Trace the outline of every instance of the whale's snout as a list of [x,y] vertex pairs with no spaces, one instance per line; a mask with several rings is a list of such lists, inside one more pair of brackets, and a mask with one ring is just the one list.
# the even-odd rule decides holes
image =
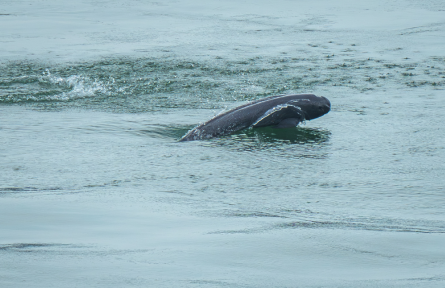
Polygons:
[[321,100],[318,107],[320,112],[323,115],[329,112],[331,108],[331,104],[329,100],[325,97],[324,96],[320,96]]
[[329,109],[326,111],[330,111],[331,107],[331,103],[330,102],[326,97],[322,96],[321,97],[324,101],[324,106]]

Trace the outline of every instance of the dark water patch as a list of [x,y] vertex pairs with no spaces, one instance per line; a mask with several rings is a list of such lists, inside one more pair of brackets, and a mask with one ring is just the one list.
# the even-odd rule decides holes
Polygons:
[[58,187],[43,188],[31,187],[0,187],[0,195],[12,194],[21,193],[26,193],[45,192],[55,192],[63,190],[62,188]]
[[241,287],[250,287],[252,286],[242,285],[238,284],[238,283],[226,281],[216,280],[203,280],[198,279],[196,280],[189,280],[185,281],[190,285],[193,285],[190,287]]
[[52,250],[55,248],[74,248],[78,247],[71,244],[49,243],[15,243],[13,244],[6,244],[0,245],[0,253],[1,251],[8,252],[20,252],[24,253],[39,252],[43,252],[50,249]]
[[378,220],[372,219],[368,221],[353,219],[347,219],[340,221],[293,221],[276,225],[276,228],[288,229],[291,228],[330,229],[341,229],[364,230],[387,232],[398,232],[421,233],[445,233],[445,224],[441,221],[418,221],[404,220],[382,219]]
[[95,257],[117,256],[121,256],[131,254],[140,254],[149,252],[155,249],[106,249],[94,246],[73,244],[53,243],[14,243],[12,244],[0,244],[0,253],[6,253],[11,252],[15,253],[38,254],[50,254],[60,256],[66,255],[69,256],[84,257],[97,256]]
[[[117,112],[137,112],[156,111],[172,108],[191,108],[220,109],[226,101],[247,101],[278,94],[309,92],[316,87],[331,86],[341,86],[362,91],[388,86],[413,88],[428,86],[435,88],[444,85],[445,80],[439,73],[445,69],[445,63],[441,57],[435,57],[419,62],[401,63],[368,58],[362,59],[351,59],[346,56],[337,56],[326,63],[326,57],[322,55],[304,58],[294,58],[283,56],[272,58],[255,57],[244,60],[231,61],[219,59],[196,61],[173,58],[116,58],[80,63],[60,64],[26,61],[17,61],[7,62],[0,65],[0,105],[30,105],[39,109],[52,110],[69,108],[92,109]],[[409,72],[405,69],[416,69],[416,71],[428,71],[429,74]]]
[[265,232],[265,229],[261,228],[252,228],[248,229],[232,230],[219,230],[206,233],[211,235],[214,234],[247,234],[260,233]]
[[267,143],[273,143],[280,142],[292,144],[320,144],[328,142],[331,133],[329,131],[320,129],[299,127],[281,129],[277,129],[270,127],[261,127],[263,128],[248,129],[235,133],[235,135],[245,135],[248,137],[253,137],[257,138],[260,142]]
[[248,217],[259,218],[263,217],[266,218],[290,218],[297,215],[301,218],[301,215],[310,215],[319,214],[316,212],[314,212],[308,209],[281,209],[283,210],[271,211],[252,211],[246,210],[248,211],[240,210],[236,211],[230,210],[222,213],[221,215],[225,217],[250,218]]
[[[445,227],[443,221],[419,221],[384,219],[377,221],[373,219],[366,221],[354,219],[347,219],[339,221],[310,220],[283,222],[271,225],[254,228],[235,230],[220,230],[209,233],[210,234],[239,234],[262,233],[278,229],[322,229],[345,230],[362,230],[380,232],[398,232],[411,233],[434,234],[445,234]],[[252,218],[256,216],[248,216]]]
[[260,127],[262,128],[247,129],[239,131],[231,135],[215,139],[200,141],[201,145],[215,147],[222,147],[230,150],[242,152],[247,152],[268,151],[280,156],[295,158],[311,158],[318,159],[328,157],[324,147],[329,144],[330,132],[325,130],[312,128],[305,128],[299,127],[283,129],[276,129],[269,127]]
[[431,277],[420,277],[412,278],[402,279],[408,282],[409,281],[425,281],[429,282],[440,281],[444,281],[445,279],[445,277],[443,276],[435,276]]
[[435,82],[421,80],[419,81],[415,81],[405,82],[405,83],[407,86],[415,88],[416,87],[423,87],[427,86],[431,87],[436,88],[440,87],[445,86],[445,80],[441,81],[433,81]]
[[143,129],[135,131],[131,131],[134,133],[141,136],[146,136],[156,138],[168,138],[176,140],[180,140],[187,132],[196,126],[187,125],[183,126],[177,125],[165,125],[159,124],[157,125],[148,125]]
[[400,74],[403,76],[416,76],[416,74],[414,74],[410,72],[411,73],[405,72]]
[[233,211],[232,212],[225,214],[224,213],[225,217],[238,217],[243,218],[247,217],[260,218],[264,217],[269,218],[288,218],[285,216],[271,213],[259,211],[244,212],[240,211],[239,212]]
[[[119,134],[130,134],[143,137],[158,138],[164,138],[174,140],[179,140],[190,130],[196,126],[194,125],[183,125],[161,124],[152,124],[142,117],[135,120],[111,121],[88,125],[81,127],[77,127],[73,129],[77,132],[88,134],[97,134],[101,133],[114,135]],[[168,119],[170,115],[158,114],[160,123],[163,118]],[[177,117],[176,114],[170,117]]]
[[37,191],[40,189],[33,187],[2,187],[0,190],[2,192],[24,192],[33,191]]
[[117,187],[121,186],[122,183],[126,182],[130,182],[130,180],[113,180],[107,183],[97,184],[90,184],[83,187],[86,188],[102,188],[111,186],[113,187]]

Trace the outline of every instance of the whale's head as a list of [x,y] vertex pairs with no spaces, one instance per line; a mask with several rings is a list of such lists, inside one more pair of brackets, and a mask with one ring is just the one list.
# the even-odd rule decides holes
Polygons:
[[306,97],[298,99],[293,100],[292,102],[296,101],[295,105],[301,108],[301,109],[304,114],[305,120],[311,120],[322,116],[326,114],[330,111],[331,107],[331,103],[326,97],[309,94],[310,95],[305,95]]

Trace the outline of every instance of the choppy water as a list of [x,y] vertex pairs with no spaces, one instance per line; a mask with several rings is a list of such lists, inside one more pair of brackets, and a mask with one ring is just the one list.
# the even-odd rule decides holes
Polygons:
[[[1,50],[7,57],[0,66],[0,287],[442,287],[445,282],[445,197],[445,142],[444,117],[445,57],[435,39],[427,43],[434,48],[413,54],[405,38],[424,40],[425,32],[443,36],[443,24],[396,28],[393,49],[379,50],[369,44],[363,44],[344,30],[318,30],[328,15],[320,14],[320,23],[309,17],[309,28],[292,32],[308,38],[294,49],[266,51],[262,42],[249,34],[249,45],[259,45],[253,54],[214,50],[204,56],[190,56],[193,46],[180,55],[176,47],[153,57],[148,51],[98,57],[91,51],[87,60],[56,61],[47,57],[10,57],[15,50]],[[333,103],[329,114],[293,129],[248,129],[220,139],[182,143],[177,141],[190,129],[220,112],[251,100],[278,94],[307,92],[325,96]],[[284,41],[286,36],[275,36],[289,26],[271,12],[270,18],[256,18],[250,14],[236,16],[236,23],[252,25],[276,25],[267,33]],[[392,46],[385,33],[374,41]],[[440,4],[430,0],[428,8],[438,12]],[[115,7],[120,1],[104,1],[99,5]],[[120,39],[100,47],[110,47],[124,40]],[[225,41],[237,41],[236,34]],[[45,39],[45,31],[35,37]],[[219,24],[220,18],[207,23]],[[363,33],[368,27],[356,28]]]

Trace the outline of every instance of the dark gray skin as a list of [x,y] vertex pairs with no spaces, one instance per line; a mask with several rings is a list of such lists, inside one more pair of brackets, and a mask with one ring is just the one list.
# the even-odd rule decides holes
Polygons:
[[255,128],[259,127],[272,126],[276,128],[285,128],[294,127],[304,120],[311,120],[322,116],[330,111],[330,102],[326,97],[309,94],[301,94],[297,95],[281,95],[269,97],[257,100],[235,108],[219,115],[189,131],[180,141],[188,141],[206,139],[230,134],[236,131],[248,128]]

